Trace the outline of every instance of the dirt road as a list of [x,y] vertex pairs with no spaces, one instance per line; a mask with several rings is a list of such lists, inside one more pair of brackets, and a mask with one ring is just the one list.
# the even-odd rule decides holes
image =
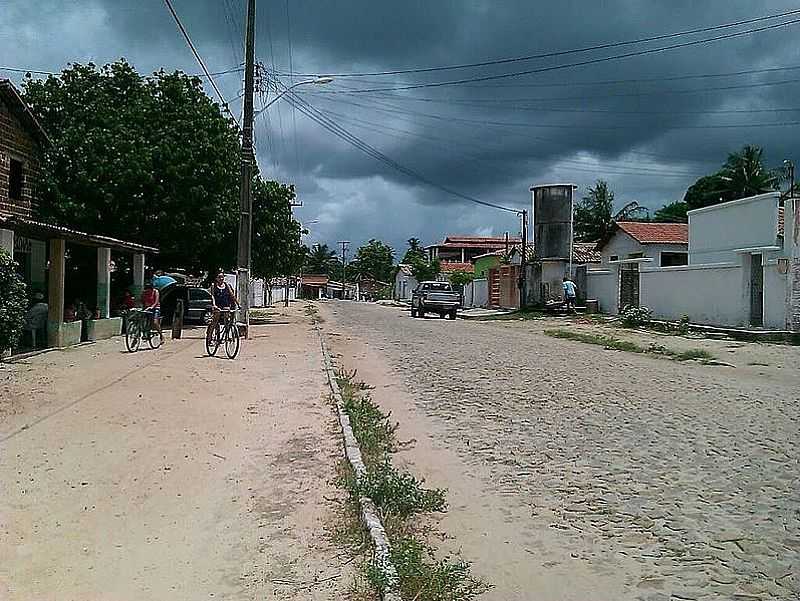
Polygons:
[[750,346],[721,342],[702,344],[738,368],[678,362],[543,336],[541,324],[419,320],[396,308],[340,302],[323,304],[325,326],[342,363],[376,388],[372,396],[400,422],[399,439],[412,442],[398,455],[432,486],[448,488],[450,508],[438,525],[449,538],[442,544],[443,551],[461,551],[476,573],[495,585],[484,601],[709,601],[793,599],[800,598],[800,488],[797,475],[800,464],[800,347]]
[[11,601],[134,601],[169,600],[340,599],[351,579],[347,559],[325,536],[340,492],[330,482],[340,454],[338,432],[327,398],[317,337],[298,306],[269,325],[255,327],[255,339],[245,342],[237,361],[206,357],[201,331],[195,330],[179,341],[169,341],[161,350],[124,354],[120,339],[37,357],[0,370],[0,599]]

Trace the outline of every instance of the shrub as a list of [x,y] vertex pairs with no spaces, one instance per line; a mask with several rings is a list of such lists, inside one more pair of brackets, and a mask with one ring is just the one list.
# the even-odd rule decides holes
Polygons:
[[21,335],[24,325],[26,309],[26,287],[16,271],[17,265],[6,251],[0,249],[0,299],[0,355],[15,347]]
[[678,332],[681,334],[685,334],[689,333],[690,329],[690,315],[682,315],[679,321],[678,326]]
[[653,312],[647,307],[634,307],[626,306],[620,314],[623,326],[633,328],[638,327],[650,321]]

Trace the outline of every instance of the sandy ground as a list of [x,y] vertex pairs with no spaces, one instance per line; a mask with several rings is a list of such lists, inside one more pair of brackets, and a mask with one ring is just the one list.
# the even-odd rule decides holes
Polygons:
[[347,558],[325,533],[343,495],[331,482],[340,455],[338,430],[329,404],[317,338],[298,304],[268,325],[255,327],[255,338],[244,343],[238,360],[206,357],[201,330],[189,331],[181,341],[168,341],[161,350],[125,354],[121,339],[39,356],[0,370],[0,599],[11,601],[117,601],[225,599],[341,599],[352,578]]
[[[600,347],[542,336],[541,330],[554,324],[415,320],[396,308],[350,303],[324,303],[325,326],[339,361],[376,388],[373,397],[400,422],[399,437],[413,442],[397,456],[432,486],[448,488],[449,509],[437,525],[443,532],[442,552],[459,551],[477,573],[494,585],[483,601],[591,601],[763,600],[800,598],[800,523],[797,479],[800,423],[800,348],[675,339],[660,344],[705,348],[738,367],[709,366],[606,350]],[[595,327],[565,322],[564,327]]]

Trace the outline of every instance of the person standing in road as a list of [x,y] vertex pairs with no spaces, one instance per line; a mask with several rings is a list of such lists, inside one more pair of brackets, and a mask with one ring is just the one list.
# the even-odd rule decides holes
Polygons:
[[567,310],[575,311],[577,287],[573,281],[568,277],[564,275],[562,287],[563,287],[565,304]]

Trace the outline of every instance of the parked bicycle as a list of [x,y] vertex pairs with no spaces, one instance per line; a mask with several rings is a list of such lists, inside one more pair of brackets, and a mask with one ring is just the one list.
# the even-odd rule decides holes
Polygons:
[[156,349],[160,347],[163,342],[159,333],[152,330],[154,316],[154,312],[150,310],[132,309],[127,314],[127,321],[125,331],[125,341],[128,352],[135,352],[139,349],[143,339],[147,341],[151,349]]
[[234,359],[238,354],[240,347],[240,334],[238,325],[235,318],[236,313],[236,309],[218,309],[220,313],[220,318],[212,332],[211,336],[206,338],[206,349],[209,356],[215,356],[220,346],[224,344],[226,354],[229,359]]

